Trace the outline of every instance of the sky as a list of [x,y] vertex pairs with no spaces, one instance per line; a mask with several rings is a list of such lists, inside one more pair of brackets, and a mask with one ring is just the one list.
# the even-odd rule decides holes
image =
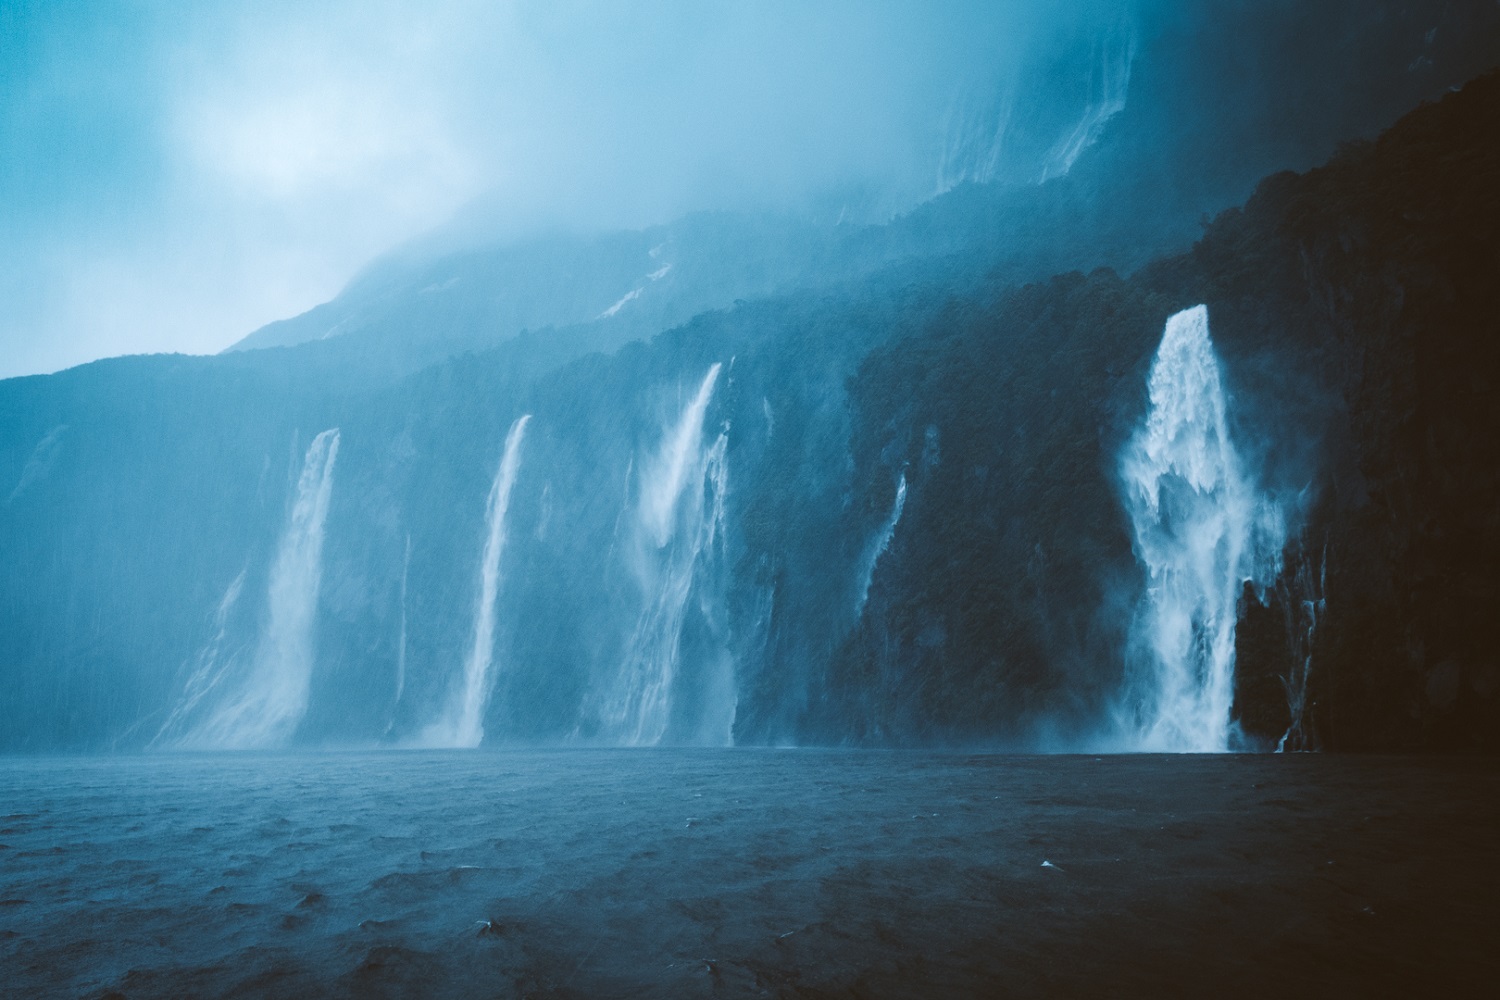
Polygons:
[[0,377],[49,372],[102,357],[131,353],[215,353],[259,326],[327,301],[374,256],[436,229],[501,240],[544,229],[638,228],[699,208],[804,210],[839,192],[861,191],[883,205],[901,205],[931,192],[944,112],[963,88],[1100,4],[1011,0],[891,3],[835,0],[477,2],[473,0],[283,2],[0,0]]

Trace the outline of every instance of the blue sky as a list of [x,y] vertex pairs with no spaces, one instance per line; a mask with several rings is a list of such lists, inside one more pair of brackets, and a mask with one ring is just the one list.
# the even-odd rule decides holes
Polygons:
[[215,352],[262,324],[328,300],[371,257],[458,217],[504,236],[542,228],[640,226],[696,208],[802,207],[841,185],[877,191],[897,202],[924,192],[943,109],[966,79],[1008,59],[1059,18],[1057,5],[1036,3],[676,2],[360,2],[288,3],[0,0],[0,377],[49,371],[121,352]]

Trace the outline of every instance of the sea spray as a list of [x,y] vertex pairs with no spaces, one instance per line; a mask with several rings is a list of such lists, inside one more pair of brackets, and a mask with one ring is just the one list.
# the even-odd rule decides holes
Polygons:
[[1149,376],[1149,413],[1122,453],[1120,466],[1125,506],[1132,522],[1135,551],[1146,579],[1132,634],[1133,670],[1127,693],[1127,738],[1139,750],[1212,752],[1229,750],[1234,734],[1232,720],[1237,602],[1247,580],[1261,590],[1278,576],[1284,530],[1280,508],[1256,491],[1230,438],[1226,402],[1219,365],[1210,340],[1207,308],[1201,305],[1170,316]]
[[483,721],[493,687],[493,660],[497,599],[499,590],[501,558],[506,538],[506,519],[511,494],[519,469],[521,448],[530,414],[517,418],[508,432],[503,453],[488,496],[485,539],[480,564],[472,643],[461,674],[439,718],[425,729],[419,741],[423,746],[471,748],[479,746],[484,736]]
[[288,742],[307,710],[315,659],[314,630],[322,570],[322,546],[340,437],[337,427],[317,434],[306,453],[293,500],[269,575],[267,590],[267,615],[251,668],[241,684],[180,742],[182,746],[225,749],[275,747]]
[[[667,429],[657,453],[642,469],[633,530],[632,567],[641,591],[643,605],[627,643],[623,662],[612,683],[607,685],[598,709],[602,737],[609,742],[630,745],[654,745],[663,739],[673,718],[675,689],[678,681],[683,628],[695,589],[704,562],[716,558],[721,563],[727,477],[727,433],[721,433],[705,448],[704,420],[722,365],[713,364],[675,423]],[[692,742],[729,743],[734,711],[733,671],[727,653],[719,649],[701,665],[706,675],[695,679],[702,694],[691,729]],[[698,610],[711,622],[720,611],[700,595]]]

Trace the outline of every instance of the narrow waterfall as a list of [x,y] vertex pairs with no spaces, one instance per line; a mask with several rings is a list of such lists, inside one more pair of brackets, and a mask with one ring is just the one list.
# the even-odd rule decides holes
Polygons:
[[501,557],[506,539],[505,525],[511,493],[519,470],[521,447],[530,414],[517,418],[508,432],[502,457],[488,495],[485,538],[480,567],[472,644],[459,679],[439,719],[427,727],[418,741],[424,746],[473,748],[479,746],[484,736],[483,721],[493,687],[493,659],[497,597],[499,589]]
[[1124,449],[1120,466],[1125,504],[1133,526],[1135,551],[1147,580],[1135,621],[1131,644],[1138,661],[1129,691],[1131,740],[1139,750],[1222,752],[1231,746],[1237,600],[1247,580],[1263,590],[1279,573],[1283,531],[1280,509],[1256,492],[1229,437],[1226,402],[1219,366],[1210,340],[1207,308],[1201,305],[1170,317],[1149,376],[1149,410],[1143,423]]
[[404,693],[406,676],[407,636],[407,605],[408,581],[411,553],[411,537],[409,531],[406,535],[402,571],[399,589],[399,619],[394,694],[392,701],[391,714],[386,730],[387,736],[394,727],[397,713]]
[[206,698],[215,691],[232,671],[236,659],[229,647],[229,621],[242,593],[248,567],[245,567],[228,585],[214,613],[212,638],[199,650],[192,671],[185,681],[181,695],[149,746],[169,745],[189,724]]
[[337,427],[320,433],[308,447],[294,497],[271,569],[267,589],[267,616],[251,669],[240,687],[181,742],[185,746],[212,748],[261,748],[282,745],[293,735],[307,708],[314,662],[314,630],[321,578],[324,531],[340,437]]
[[[631,745],[659,744],[672,721],[674,692],[678,681],[683,628],[703,562],[720,555],[714,548],[722,545],[725,508],[727,433],[721,433],[710,447],[704,447],[703,421],[722,366],[715,362],[675,424],[669,428],[654,459],[643,468],[634,524],[633,568],[642,592],[642,608],[628,643],[624,661],[599,710],[602,734],[608,741]],[[729,743],[734,711],[733,671],[726,652],[720,651],[700,666],[706,676],[698,677],[701,698],[694,739],[702,742]],[[719,610],[700,597],[699,611],[711,622]]]
[[879,561],[889,547],[903,512],[907,493],[907,484],[904,470],[899,477],[892,511],[884,524],[881,532],[868,548],[862,564],[858,596],[854,610],[856,620],[860,617],[867,602],[874,572]]
[[1061,137],[1049,152],[1040,180],[1044,182],[1067,174],[1079,156],[1098,139],[1106,123],[1126,107],[1129,87],[1138,42],[1133,30],[1123,26],[1096,41],[1096,58],[1090,69],[1089,84],[1090,95],[1082,115],[1072,129]]
[[1007,134],[1015,108],[1017,82],[1011,78],[988,100],[981,100],[977,92],[965,93],[951,105],[945,118],[944,137],[938,167],[935,194],[942,194],[965,182],[987,184],[999,178],[1002,166]]
[[399,596],[400,610],[396,679],[393,705],[399,704],[404,692],[406,673],[407,635],[407,611],[408,581],[411,553],[411,538],[408,532],[405,542],[403,565]]
[[1287,639],[1291,662],[1290,673],[1282,679],[1286,693],[1290,724],[1278,742],[1276,752],[1315,750],[1317,746],[1315,734],[1309,728],[1306,721],[1308,685],[1312,670],[1312,657],[1317,628],[1326,607],[1326,546],[1315,573],[1310,558],[1303,556],[1295,578],[1291,585],[1278,581],[1278,587],[1287,619]]

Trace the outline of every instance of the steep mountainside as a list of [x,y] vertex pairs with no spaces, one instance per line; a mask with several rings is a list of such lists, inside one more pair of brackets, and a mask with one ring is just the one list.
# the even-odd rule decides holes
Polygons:
[[1305,169],[1328,158],[1337,139],[1369,138],[1416,104],[1489,68],[1500,45],[1500,8],[1483,0],[1416,6],[1399,0],[1344,0],[1314,5],[1285,0],[1254,4],[1219,0],[1170,10],[1143,3],[1132,13],[1050,41],[1028,62],[972,83],[955,98],[940,149],[934,149],[934,197],[874,225],[836,197],[822,218],[746,213],[701,213],[643,231],[545,236],[509,243],[426,241],[378,260],[331,302],[252,332],[231,351],[330,341],[324,353],[390,378],[467,351],[488,349],[527,330],[541,355],[564,360],[646,338],[734,301],[846,285],[893,266],[907,271],[940,260],[930,277],[953,282],[989,273],[1002,282],[1022,283],[1067,270],[1108,266],[1127,274],[1156,256],[1180,250],[1199,234],[1199,219],[1244,201],[1259,178],[1281,169]]
[[954,727],[977,734],[1046,706],[1041,718],[1095,717],[1119,685],[1126,616],[1140,584],[1119,499],[1117,455],[1143,410],[1147,363],[1167,314],[1205,302],[1233,395],[1234,420],[1267,484],[1288,499],[1295,529],[1284,579],[1265,610],[1246,597],[1237,711],[1250,735],[1273,742],[1292,726],[1286,688],[1305,653],[1306,602],[1326,601],[1312,638],[1308,742],[1341,748],[1495,747],[1500,736],[1495,589],[1500,560],[1500,396],[1500,191],[1500,139],[1486,123],[1500,120],[1500,77],[1492,74],[1407,118],[1373,144],[1350,144],[1326,168],[1268,178],[1245,207],[1220,215],[1191,253],[1155,263],[1127,282],[1107,272],[1068,276],[1013,292],[989,308],[956,310],[944,335],[893,344],[871,354],[853,386],[862,495],[873,508],[886,505],[902,468],[909,486],[902,521],[873,580],[871,611],[839,655],[828,718],[834,732],[855,717],[857,739],[921,741]]
[[[11,749],[451,742],[478,727],[487,743],[825,743],[1086,746],[1120,740],[1119,699],[1142,581],[1120,497],[1119,450],[1145,413],[1147,372],[1169,314],[1206,303],[1240,453],[1288,516],[1287,567],[1264,607],[1246,597],[1235,712],[1249,739],[1340,748],[1496,747],[1494,583],[1500,539],[1495,346],[1499,75],[1418,109],[1375,142],[1348,145],[1324,168],[1267,178],[1244,207],[1221,214],[1192,249],[1124,277],[1103,269],[1016,287],[1005,269],[977,276],[971,257],[936,255],[815,290],[748,301],[606,354],[580,355],[537,333],[401,375],[399,364],[355,366],[335,341],[201,359],[132,357],[0,384],[0,685],[0,745]],[[1293,711],[1309,628],[1315,610],[1306,712]]]

